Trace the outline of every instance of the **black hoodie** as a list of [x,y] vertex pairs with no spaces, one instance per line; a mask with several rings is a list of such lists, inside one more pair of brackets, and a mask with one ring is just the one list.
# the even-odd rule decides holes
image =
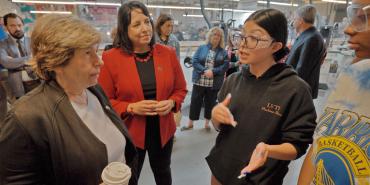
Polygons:
[[231,93],[232,96],[229,108],[234,117],[235,121],[238,123],[236,127],[221,124],[219,133],[215,145],[206,159],[213,175],[224,185],[245,185],[249,184],[264,185],[275,185],[282,184],[283,179],[288,170],[288,165],[290,161],[277,160],[268,158],[264,166],[240,180],[237,178],[243,168],[248,164],[252,153],[258,143],[262,142],[273,145],[285,143],[292,143],[298,152],[297,159],[304,154],[309,144],[312,143],[312,137],[316,124],[316,115],[309,87],[303,80],[299,78],[292,68],[284,64],[275,64],[260,77],[258,79],[250,72],[248,67],[243,68],[243,70],[230,76],[223,85],[219,93],[218,98],[219,102],[223,101],[227,94]]

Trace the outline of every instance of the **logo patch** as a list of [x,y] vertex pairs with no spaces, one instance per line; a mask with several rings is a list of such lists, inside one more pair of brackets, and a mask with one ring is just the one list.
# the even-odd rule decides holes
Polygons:
[[277,116],[282,117],[281,113],[280,112],[281,107],[279,105],[275,105],[271,103],[267,103],[267,105],[266,106],[261,108],[263,111],[271,113]]

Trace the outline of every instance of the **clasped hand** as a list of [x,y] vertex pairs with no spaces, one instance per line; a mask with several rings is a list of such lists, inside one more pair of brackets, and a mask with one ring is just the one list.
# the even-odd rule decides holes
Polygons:
[[158,115],[162,116],[166,115],[172,110],[175,105],[175,104],[174,100],[165,100],[161,101],[149,100],[143,100],[138,102],[130,104],[129,105],[127,109],[130,110],[131,110],[131,112],[138,115],[147,116],[151,116]]

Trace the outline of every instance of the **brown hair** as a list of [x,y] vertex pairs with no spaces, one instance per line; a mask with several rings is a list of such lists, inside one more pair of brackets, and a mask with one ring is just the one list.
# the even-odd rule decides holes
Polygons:
[[41,79],[48,80],[53,79],[54,72],[52,71],[57,67],[67,65],[75,53],[76,49],[83,49],[88,48],[95,44],[99,43],[101,39],[100,33],[93,27],[84,21],[75,17],[68,15],[47,15],[40,18],[36,21],[34,29],[31,36],[31,47],[32,53],[31,66],[36,73]]
[[162,26],[168,21],[173,21],[173,18],[168,14],[162,14],[158,17],[155,27],[155,29],[159,37],[160,35],[161,37],[161,28],[160,30],[161,26]]

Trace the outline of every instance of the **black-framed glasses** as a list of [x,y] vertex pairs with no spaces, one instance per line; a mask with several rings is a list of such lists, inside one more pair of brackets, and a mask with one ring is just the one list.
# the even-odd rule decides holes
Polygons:
[[265,39],[259,38],[255,36],[249,35],[245,36],[239,33],[235,33],[237,34],[233,34],[232,39],[233,39],[233,43],[235,43],[235,46],[241,47],[243,46],[249,49],[255,49],[266,48],[270,46],[274,41],[274,39]]
[[354,30],[358,32],[361,32],[369,30],[368,20],[370,12],[370,5],[364,6],[365,5],[353,4],[347,7],[347,11],[348,25],[349,23],[352,27],[353,25]]

